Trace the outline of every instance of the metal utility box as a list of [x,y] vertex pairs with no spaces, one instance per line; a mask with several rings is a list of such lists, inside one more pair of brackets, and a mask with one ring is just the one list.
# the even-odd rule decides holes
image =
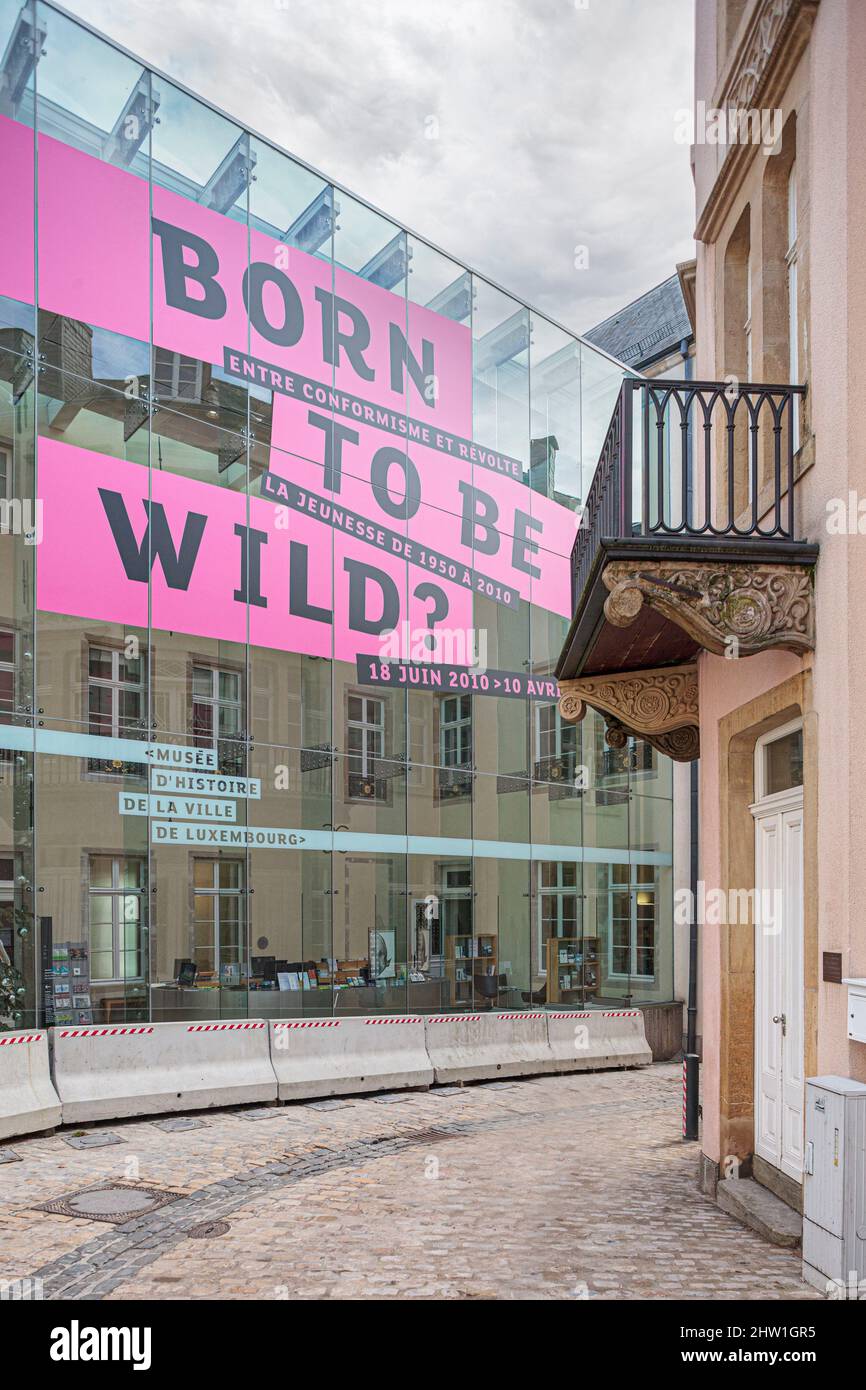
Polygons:
[[848,986],[848,1036],[849,1040],[866,1044],[866,978],[846,978],[841,982]]
[[803,1279],[826,1293],[834,1280],[840,1296],[857,1297],[856,1286],[861,1280],[866,1293],[866,1084],[833,1075],[806,1080],[806,1102],[803,1244]]

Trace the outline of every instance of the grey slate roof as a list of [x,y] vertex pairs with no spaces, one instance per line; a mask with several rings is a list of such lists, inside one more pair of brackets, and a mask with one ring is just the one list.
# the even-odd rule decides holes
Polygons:
[[684,338],[692,338],[692,330],[678,275],[676,273],[581,336],[632,368],[636,369],[678,347]]

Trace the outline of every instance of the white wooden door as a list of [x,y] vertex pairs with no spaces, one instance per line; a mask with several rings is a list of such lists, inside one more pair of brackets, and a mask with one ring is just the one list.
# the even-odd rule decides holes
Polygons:
[[803,988],[803,822],[802,789],[791,795],[770,797],[754,806],[755,838],[755,1152],[798,1182],[802,1180],[804,1136]]

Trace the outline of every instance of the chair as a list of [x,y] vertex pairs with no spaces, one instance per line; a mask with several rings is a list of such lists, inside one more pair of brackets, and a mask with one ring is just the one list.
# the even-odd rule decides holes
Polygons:
[[545,1005],[547,1001],[546,997],[547,991],[547,982],[545,981],[541,988],[533,992],[525,992],[521,991],[521,997],[524,1003],[528,1005]]
[[486,1001],[486,1007],[489,1009],[493,1008],[495,1002],[498,1002],[498,997],[501,977],[495,975],[477,974],[473,976],[474,993],[477,1000]]

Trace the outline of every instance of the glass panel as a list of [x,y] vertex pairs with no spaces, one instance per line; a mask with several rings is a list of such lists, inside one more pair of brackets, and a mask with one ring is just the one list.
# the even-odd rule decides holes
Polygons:
[[802,729],[798,729],[765,745],[764,757],[765,759],[764,788],[765,796],[803,785],[803,740]]

